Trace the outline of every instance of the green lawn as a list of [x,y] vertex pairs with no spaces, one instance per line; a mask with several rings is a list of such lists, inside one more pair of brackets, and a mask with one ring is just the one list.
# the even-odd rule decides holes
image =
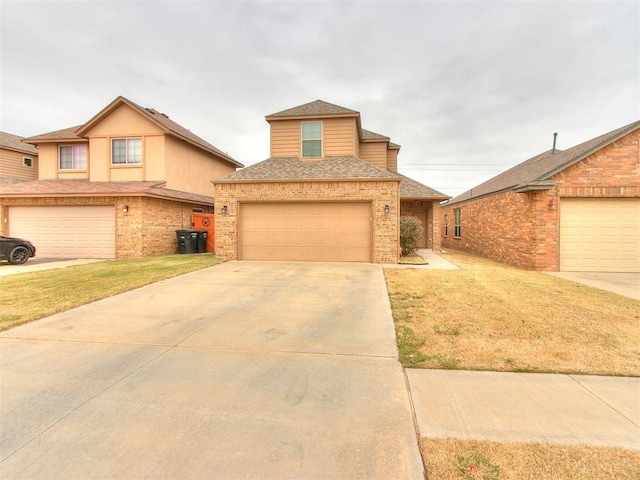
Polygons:
[[168,278],[221,263],[223,261],[212,254],[196,254],[194,255],[174,255],[149,257],[127,260],[114,260],[58,269],[12,275],[0,277],[0,331],[117,294]]

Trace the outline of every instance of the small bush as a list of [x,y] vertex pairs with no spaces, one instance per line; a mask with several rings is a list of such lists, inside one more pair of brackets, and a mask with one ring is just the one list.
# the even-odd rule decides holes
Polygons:
[[421,223],[418,219],[410,216],[402,216],[400,219],[400,241],[402,249],[402,255],[405,256],[415,251],[419,240],[422,236],[423,230]]

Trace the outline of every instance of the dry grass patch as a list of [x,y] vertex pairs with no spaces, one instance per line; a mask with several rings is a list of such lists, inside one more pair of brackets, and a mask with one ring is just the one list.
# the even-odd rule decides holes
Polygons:
[[0,331],[104,298],[171,277],[217,264],[223,261],[212,254],[199,254],[197,255],[177,255],[148,257],[129,260],[118,260],[95,263],[52,270],[48,270],[0,277]]
[[479,480],[581,480],[640,479],[640,452],[610,447],[572,446],[537,443],[505,443],[448,439],[431,439],[421,438],[420,447],[428,480],[448,480],[452,479]]
[[394,316],[401,361],[405,367],[590,374],[640,376],[640,301],[624,297],[538,272],[522,270],[458,252],[452,252],[445,257],[462,268],[454,270],[386,269],[385,274]]

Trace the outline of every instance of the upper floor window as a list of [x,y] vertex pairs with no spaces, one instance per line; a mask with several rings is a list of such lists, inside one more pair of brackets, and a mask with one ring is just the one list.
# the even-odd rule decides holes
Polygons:
[[33,159],[28,157],[23,157],[23,166],[28,167],[33,167]]
[[458,207],[458,209],[454,209],[454,237],[460,237],[461,235],[461,211]]
[[59,169],[64,170],[68,169],[77,170],[82,170],[86,169],[87,149],[87,145],[68,145],[68,146],[59,146]]
[[322,157],[322,122],[302,122],[302,157]]
[[112,139],[112,164],[138,164],[142,163],[142,138],[121,138],[119,139]]

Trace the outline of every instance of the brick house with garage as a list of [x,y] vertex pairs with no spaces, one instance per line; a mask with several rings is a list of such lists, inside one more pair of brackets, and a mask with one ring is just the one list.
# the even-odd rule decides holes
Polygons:
[[442,206],[443,247],[466,251],[523,268],[545,271],[640,272],[640,122],[635,122],[563,151],[552,149],[523,162],[451,200]]
[[421,246],[438,249],[440,245],[439,204],[447,196],[397,173],[397,162],[400,146],[392,143],[388,137],[363,129],[359,112],[320,100],[269,115],[265,118],[270,125],[270,157],[264,161],[225,176],[214,181],[216,205],[216,254],[228,259],[335,261],[351,261],[381,263],[397,263],[399,247],[399,218],[401,214],[411,214],[420,219],[426,231]]
[[39,147],[39,172],[36,180],[0,187],[1,234],[27,238],[37,246],[39,257],[62,258],[130,258],[177,252],[176,229],[191,229],[193,212],[213,213],[213,187],[209,181],[235,171],[242,164],[156,110],[142,107],[123,97],[118,97],[87,122],[81,125],[27,138],[23,142],[26,148]]
[[0,186],[10,185],[12,184],[35,180],[38,178],[38,151],[35,146],[23,143],[23,138],[19,136],[4,132],[0,132]]

